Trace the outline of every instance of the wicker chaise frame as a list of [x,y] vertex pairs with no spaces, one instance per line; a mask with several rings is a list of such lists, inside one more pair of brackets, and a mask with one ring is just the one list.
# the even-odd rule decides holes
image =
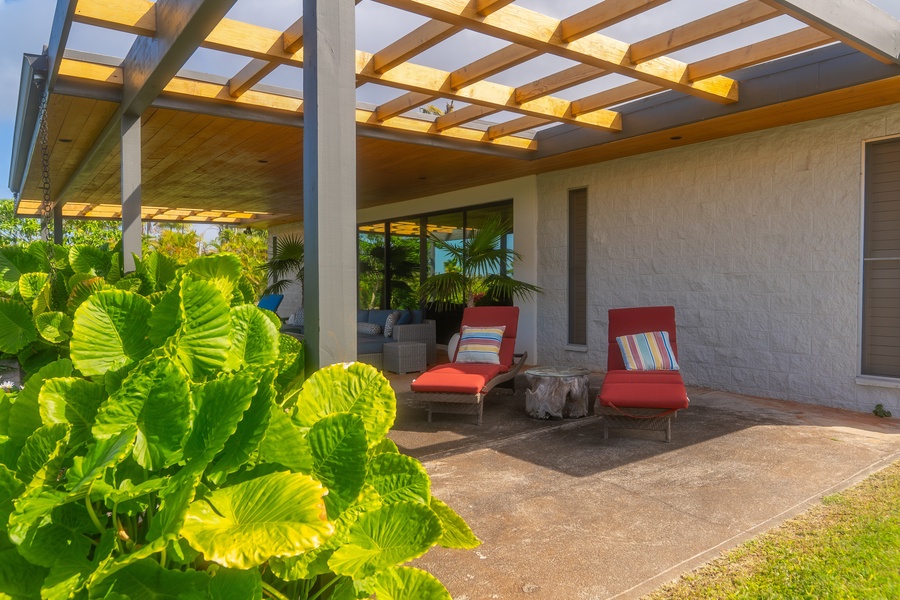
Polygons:
[[484,399],[493,388],[499,384],[513,380],[522,367],[527,357],[527,352],[522,354],[507,372],[499,374],[488,382],[478,394],[431,392],[415,392],[416,397],[424,398],[427,403],[427,422],[432,422],[432,413],[455,414],[475,414],[477,419],[477,425],[481,425],[483,421],[483,413]]

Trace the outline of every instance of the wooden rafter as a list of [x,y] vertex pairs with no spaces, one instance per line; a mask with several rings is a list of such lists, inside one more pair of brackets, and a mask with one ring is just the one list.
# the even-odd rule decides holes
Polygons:
[[570,42],[564,42],[560,36],[560,21],[539,13],[512,4],[486,17],[479,16],[467,0],[443,0],[439,2],[428,0],[376,0],[381,3],[467,28],[525,46],[612,71],[688,94],[723,103],[737,102],[738,96],[737,81],[721,76],[711,77],[691,82],[686,80],[687,64],[662,56],[636,65],[628,59],[629,44],[595,33]]
[[560,38],[565,42],[570,42],[610,26],[668,2],[670,0],[605,0],[565,19],[560,22]]
[[406,35],[397,40],[380,51],[374,54],[373,59],[376,72],[382,73],[449,38],[459,32],[461,28],[434,20],[430,20]]
[[[204,101],[256,107],[303,114],[303,99],[253,90],[250,90],[238,98],[231,96],[227,85],[201,81],[175,76],[164,89],[164,93],[184,96]],[[391,118],[383,122],[377,119],[373,111],[356,109],[356,123],[374,126],[381,126],[400,131],[439,135],[452,139],[474,142],[492,143],[484,131],[459,127],[445,132],[437,131],[432,121],[400,117]],[[91,81],[96,83],[113,84],[122,80],[122,68],[118,67],[68,59],[63,59],[60,69],[60,77]],[[505,138],[494,143],[513,149],[532,150],[536,147],[532,140],[524,138]]]
[[[238,97],[277,68],[280,64],[270,61],[254,58],[234,76],[229,81],[229,89],[232,96]],[[290,26],[282,35],[282,42],[283,48],[286,53],[294,54],[302,48],[303,34],[303,21],[302,17]]]
[[450,84],[450,73],[424,66],[404,63],[383,74],[376,73],[372,64],[372,54],[357,51],[357,78],[362,81],[395,87],[419,93],[455,99],[501,110],[506,110],[556,121],[605,130],[619,130],[621,126],[619,114],[601,110],[576,116],[571,113],[571,101],[547,96],[522,103],[515,102],[515,88],[486,81],[480,81],[456,90]]
[[749,0],[739,4],[653,36],[632,44],[630,48],[630,59],[636,63],[655,58],[716,37],[724,35],[771,19],[780,15],[779,11],[756,0]]
[[830,36],[810,27],[804,28],[693,63],[689,67],[688,75],[690,79],[699,79],[733,71],[738,69],[824,45],[836,41]]

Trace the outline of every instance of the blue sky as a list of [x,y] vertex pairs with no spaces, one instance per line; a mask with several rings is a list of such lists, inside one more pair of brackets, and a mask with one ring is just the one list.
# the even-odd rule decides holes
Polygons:
[[[39,54],[48,42],[56,0],[0,0],[0,198],[9,197],[8,178],[19,82],[23,52]],[[357,48],[374,53],[388,41],[410,30],[424,19],[398,12],[367,0],[357,7],[358,23],[366,23],[357,30]],[[646,14],[640,23],[635,19],[621,23],[603,33],[631,42],[711,12],[706,0],[674,0]],[[269,27],[284,28],[301,13],[302,0],[239,0],[228,16]],[[472,33],[469,39],[457,40],[451,52],[439,47],[423,54],[415,60],[440,68],[455,68],[454,64],[434,64],[434,61],[457,61],[459,67],[503,43]],[[70,38],[70,47],[122,57],[127,52],[132,36],[76,25]],[[728,50],[756,40],[783,32],[785,23],[776,19],[672,55],[684,61],[693,60],[692,53]],[[200,49],[188,63],[187,68],[224,75],[237,72],[246,60]],[[517,0],[517,4],[559,18],[575,13],[597,0]],[[299,70],[282,67],[267,78],[265,83],[299,88]],[[365,85],[359,92],[361,100],[378,103],[387,99],[384,93],[398,93]],[[900,0],[873,0],[873,3],[900,19]],[[724,0],[715,4],[717,8],[737,4],[740,0]],[[552,73],[554,57],[546,57],[545,69]],[[515,69],[503,76],[516,77]],[[536,67],[531,63],[525,63],[531,71]],[[500,81],[512,86],[516,83]]]

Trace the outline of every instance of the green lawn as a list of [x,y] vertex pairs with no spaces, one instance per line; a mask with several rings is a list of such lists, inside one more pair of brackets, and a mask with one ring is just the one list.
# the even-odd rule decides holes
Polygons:
[[771,531],[739,547],[720,558],[649,595],[651,600],[716,598],[817,599],[844,598],[875,599],[900,598],[900,461],[841,493],[824,498],[822,503]]

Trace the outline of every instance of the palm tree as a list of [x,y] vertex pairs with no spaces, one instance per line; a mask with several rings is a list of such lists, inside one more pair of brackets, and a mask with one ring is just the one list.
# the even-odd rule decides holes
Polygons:
[[305,264],[304,257],[304,239],[298,235],[285,235],[275,239],[271,258],[265,263],[264,267],[268,276],[269,286],[265,289],[265,294],[281,294],[291,285],[296,284],[300,285],[301,300],[303,296],[303,281]]
[[503,273],[511,269],[514,262],[522,258],[516,251],[501,246],[502,239],[510,230],[509,224],[498,217],[491,217],[479,228],[464,238],[461,244],[453,244],[430,234],[431,239],[435,246],[449,256],[448,261],[456,264],[458,269],[430,276],[420,287],[420,296],[426,303],[434,303],[439,310],[444,310],[454,304],[464,304],[469,307],[475,306],[475,293],[482,293],[494,300],[517,298],[527,298],[532,294],[541,291],[541,287],[514,279]]

